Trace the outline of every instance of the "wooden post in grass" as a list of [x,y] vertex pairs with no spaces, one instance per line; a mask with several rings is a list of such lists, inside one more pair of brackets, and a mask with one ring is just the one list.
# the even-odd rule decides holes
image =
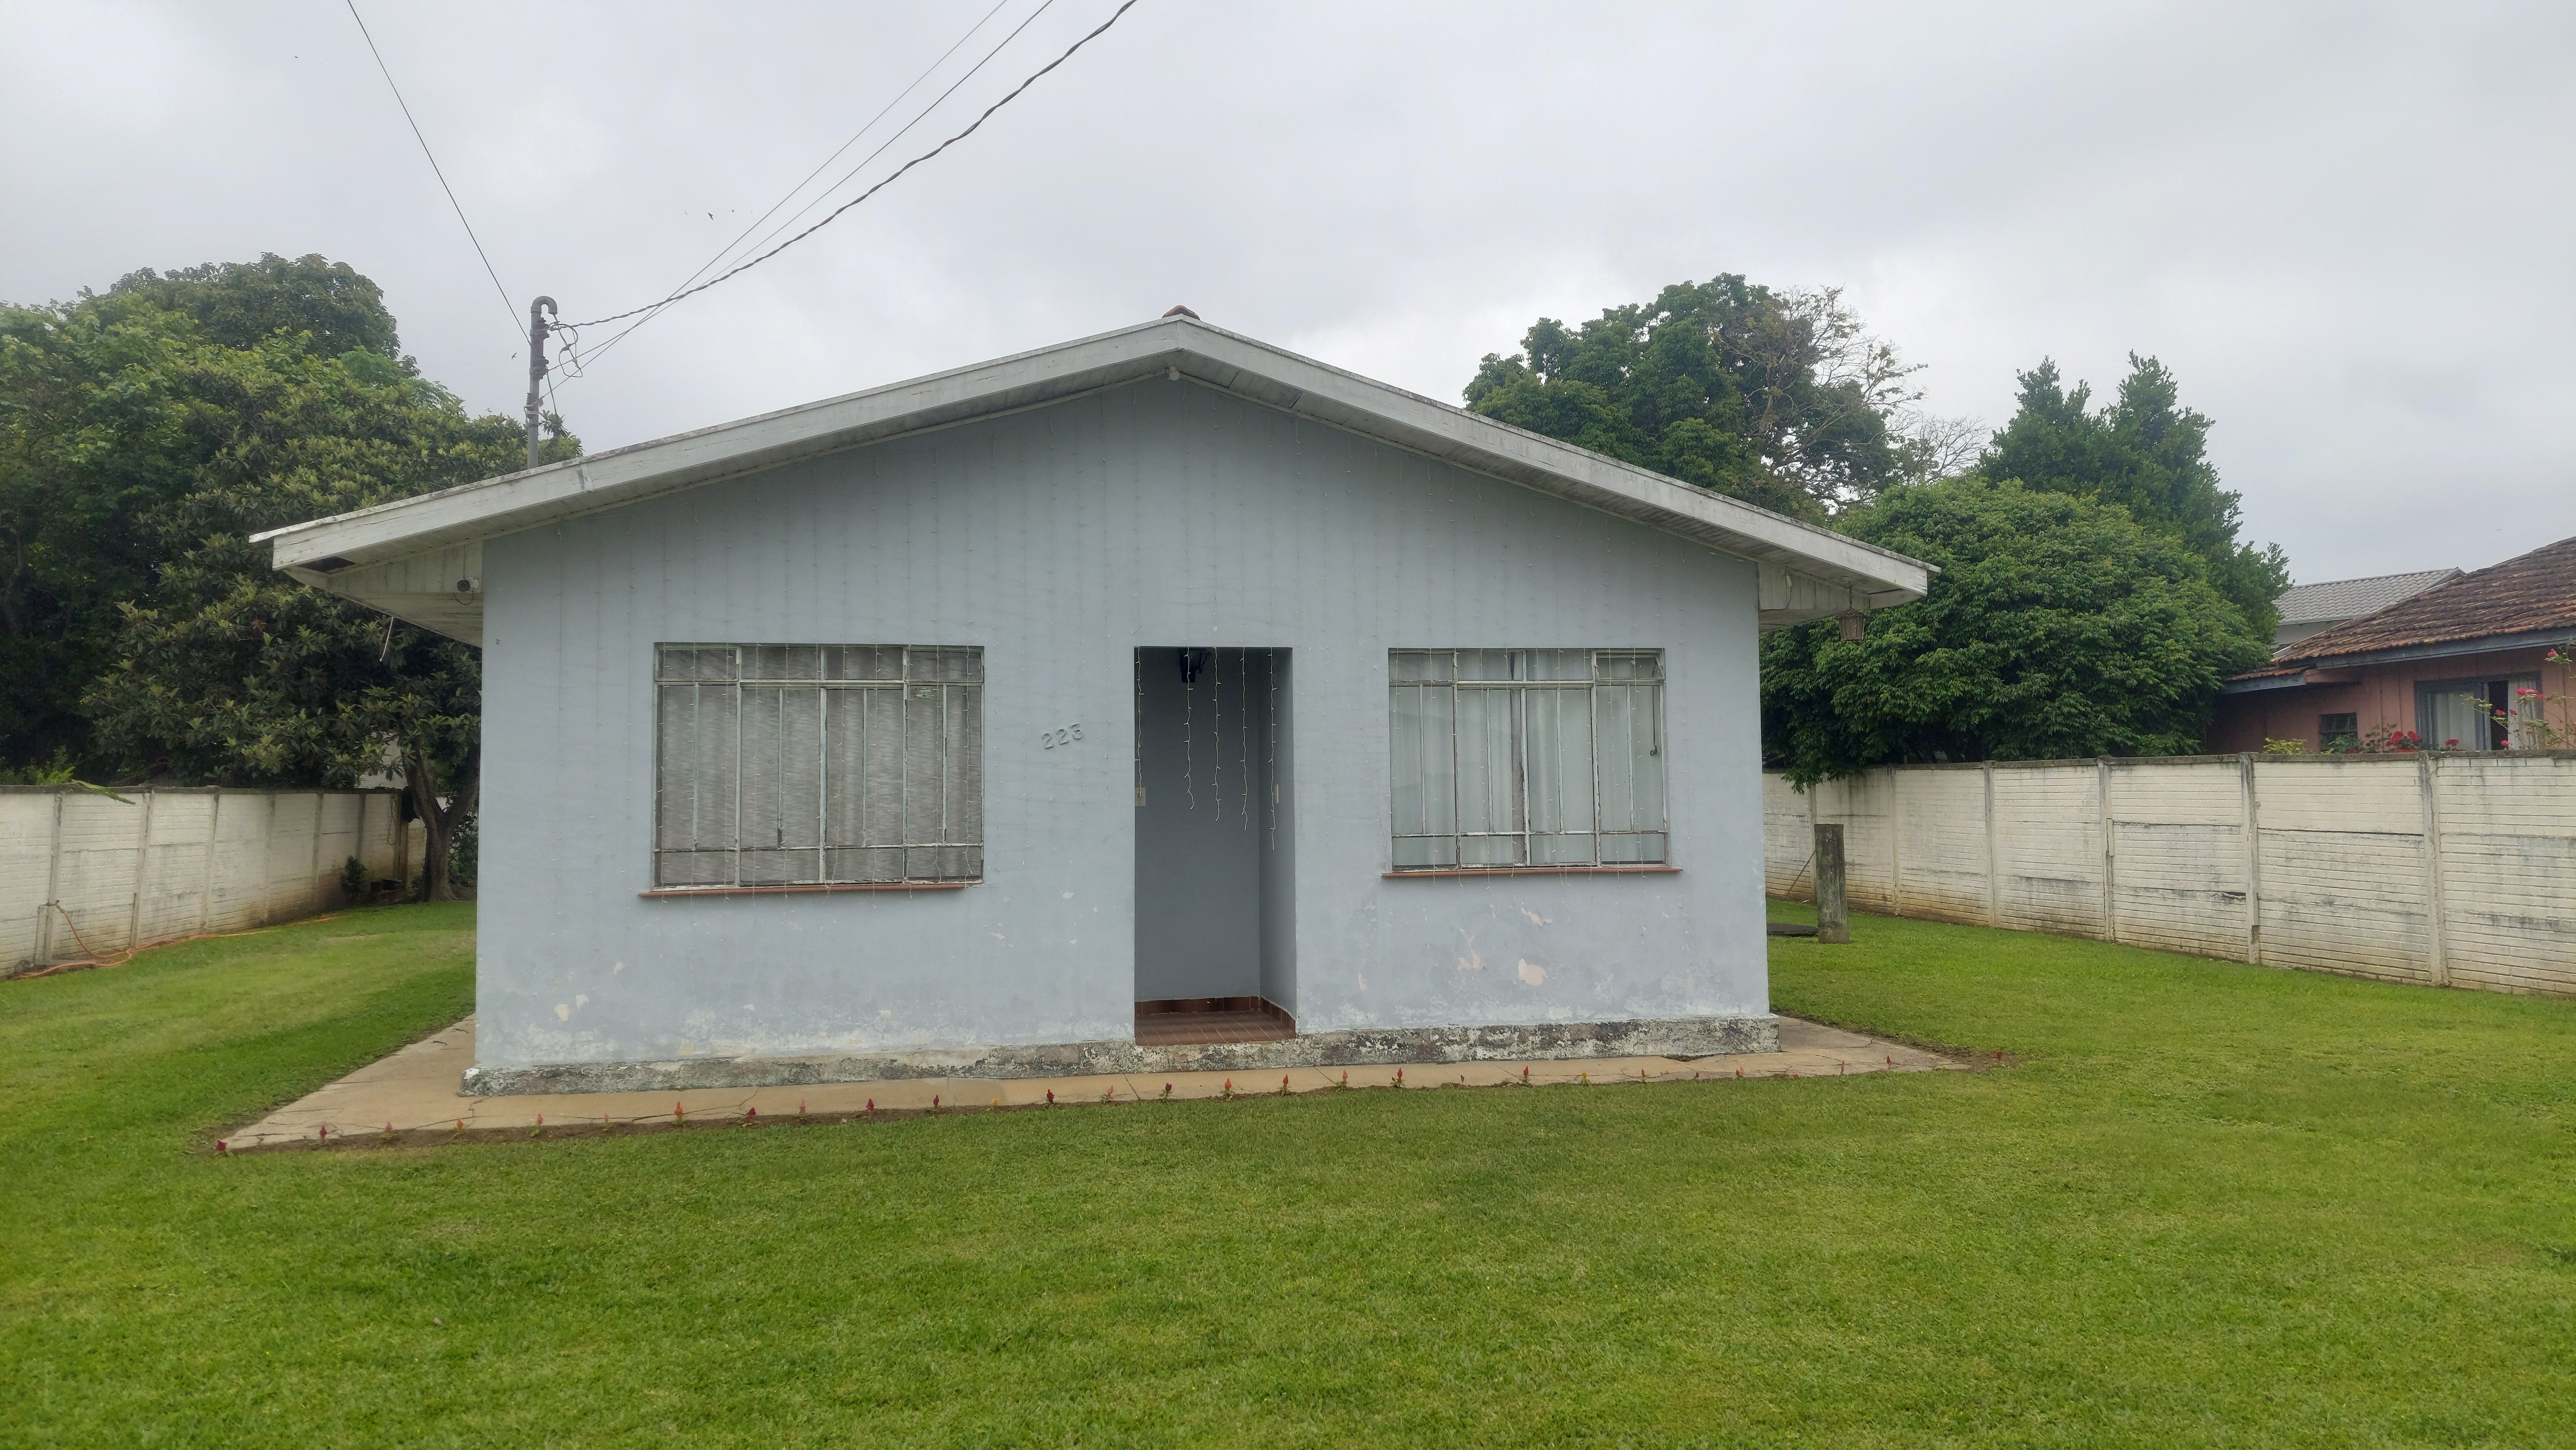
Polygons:
[[1817,824],[1815,828],[1814,863],[1816,887],[1817,941],[1824,943],[1848,943],[1850,939],[1847,904],[1843,826],[1839,824]]

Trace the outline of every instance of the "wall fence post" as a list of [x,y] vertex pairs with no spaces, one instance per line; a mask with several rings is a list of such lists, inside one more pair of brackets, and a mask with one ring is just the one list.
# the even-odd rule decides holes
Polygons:
[[2444,941],[2446,912],[2443,883],[2437,760],[2428,752],[2417,753],[2418,788],[2422,804],[2422,832],[2427,913],[2427,973],[2430,984],[2437,986],[2450,985]]
[[129,930],[127,945],[129,952],[140,949],[143,944],[141,918],[148,881],[148,869],[152,844],[152,821],[157,793],[147,787],[142,793],[143,799],[138,834],[138,845],[134,871],[134,886],[129,915]]
[[2000,888],[1999,871],[2000,857],[1995,806],[1995,768],[1992,761],[1982,763],[1983,803],[1986,875],[1986,926],[2000,927]]
[[33,965],[40,967],[51,964],[54,923],[59,912],[58,897],[63,838],[64,792],[58,788],[53,795],[47,883],[44,899],[38,908],[39,920],[34,946]]
[[2102,899],[2103,939],[2116,944],[2120,940],[2117,921],[2116,872],[2116,832],[2113,820],[2110,795],[2110,761],[2106,758],[2096,758],[2097,809],[2100,822],[2102,849]]
[[2247,751],[2239,757],[2242,785],[2247,891],[2247,962],[2258,965],[2262,964],[2261,919],[2260,820],[2255,755]]
[[213,792],[205,849],[199,933],[204,934],[212,930],[212,906],[220,838],[220,822],[223,794],[219,786]]
[[1902,875],[1902,841],[1904,826],[1903,791],[1903,777],[1898,767],[1892,765],[1887,767],[1890,796],[1887,819],[1890,842],[1890,873],[1888,885],[1889,914],[1903,916]]
[[323,825],[327,807],[326,793],[316,792],[313,825],[312,859],[308,871],[307,889],[309,893],[308,908],[317,912],[328,908],[327,892],[320,874],[320,862],[322,858]]

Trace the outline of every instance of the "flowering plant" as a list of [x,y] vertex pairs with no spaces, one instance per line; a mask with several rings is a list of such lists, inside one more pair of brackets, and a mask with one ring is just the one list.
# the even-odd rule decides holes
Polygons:
[[2396,730],[2384,724],[2375,728],[2362,743],[2362,750],[2370,752],[2390,751],[2411,752],[2425,748],[2420,734],[2412,730]]

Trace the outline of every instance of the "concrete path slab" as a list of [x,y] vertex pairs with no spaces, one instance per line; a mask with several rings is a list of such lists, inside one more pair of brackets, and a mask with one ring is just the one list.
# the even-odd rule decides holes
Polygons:
[[1786,1016],[1779,1018],[1780,1051],[1701,1058],[1635,1057],[1290,1069],[1278,1074],[1181,1073],[1158,1077],[1115,1075],[997,1080],[936,1078],[740,1089],[470,1097],[458,1091],[462,1070],[474,1060],[474,1018],[470,1018],[380,1059],[223,1138],[226,1151],[335,1144],[644,1129],[695,1124],[1031,1108],[1169,1099],[1184,1100],[1340,1090],[1626,1083],[1826,1076],[1966,1069],[1967,1061]]

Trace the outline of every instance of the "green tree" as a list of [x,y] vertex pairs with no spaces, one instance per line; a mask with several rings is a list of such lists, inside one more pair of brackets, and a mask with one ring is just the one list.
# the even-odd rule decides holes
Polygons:
[[1864,639],[1844,641],[1832,620],[1773,633],[1762,646],[1766,760],[1803,784],[1888,763],[2186,753],[2196,750],[2209,706],[2225,676],[2262,661],[2266,651],[2243,631],[2241,611],[2213,587],[2205,561],[2166,534],[2144,528],[2117,504],[1969,477],[1898,489],[1842,521],[1849,534],[1939,566],[1925,599],[1871,616]]
[[1904,383],[1913,372],[1891,345],[1868,336],[1837,292],[1777,292],[1725,273],[1701,284],[1675,283],[1649,303],[1614,307],[1576,329],[1543,317],[1528,330],[1518,355],[1486,355],[1464,395],[1471,410],[1781,512],[1817,520],[1906,478],[1937,472],[1949,461],[1938,433],[1908,411],[1919,395]]
[[161,274],[147,268],[130,273],[111,286],[110,296],[147,302],[158,308],[193,317],[204,340],[229,348],[248,349],[274,334],[308,334],[310,351],[336,357],[357,348],[400,362],[406,372],[417,370],[401,353],[395,320],[385,306],[379,286],[343,262],[331,262],[313,253],[292,261],[266,253],[257,262],[207,264]]
[[[479,666],[475,652],[284,578],[252,533],[510,471],[524,458],[519,427],[499,415],[474,416],[397,354],[397,333],[372,283],[341,265],[265,258],[258,264],[132,275],[106,294],[0,314],[0,639],[11,669],[10,715],[0,717],[0,764],[71,756],[94,774],[236,784],[343,785],[395,765],[432,834],[431,887],[444,894],[447,838],[477,803]],[[561,435],[547,443],[550,458],[577,455],[578,441]]]
[[409,376],[394,324],[374,284],[347,267],[312,255],[291,263],[270,254],[258,262],[128,274],[103,295],[45,307],[0,306],[0,666],[12,686],[0,700],[0,768],[55,760],[103,773],[79,698],[112,659],[121,603],[149,598],[156,569],[173,545],[165,514],[193,488],[200,469],[230,429],[226,356],[277,338],[302,338],[298,351],[347,356],[371,374]]
[[2211,583],[2241,611],[2248,636],[2268,641],[2277,623],[2277,598],[2288,586],[2288,561],[2278,546],[2259,548],[2240,541],[2240,494],[2221,488],[2217,471],[2205,454],[2211,419],[2179,404],[2179,384],[2159,360],[2134,354],[2114,402],[2091,411],[2089,384],[2066,389],[2052,360],[2020,375],[2018,411],[1987,447],[1977,467],[1987,477],[2019,479],[2026,487],[2117,502],[2145,527],[2178,540],[2205,561]]
[[187,328],[128,321],[139,306],[87,297],[79,304],[46,308],[0,306],[0,552],[0,668],[10,687],[0,694],[0,765],[19,767],[60,759],[95,772],[79,696],[112,654],[118,603],[147,593],[158,551],[147,516],[181,489],[197,451],[191,406],[168,383],[194,348]]

